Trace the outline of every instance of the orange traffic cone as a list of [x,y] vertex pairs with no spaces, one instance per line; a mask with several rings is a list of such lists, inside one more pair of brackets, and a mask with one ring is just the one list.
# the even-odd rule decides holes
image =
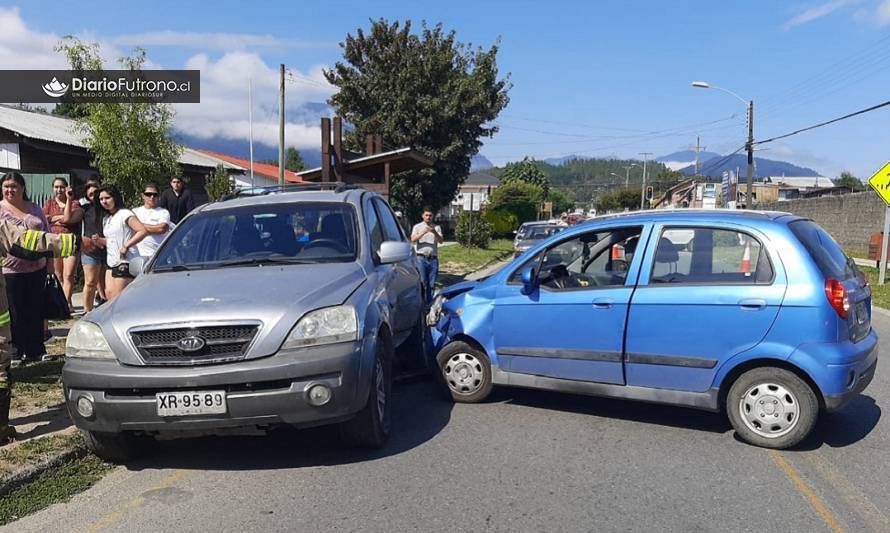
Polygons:
[[746,239],[745,243],[745,247],[742,259],[739,268],[739,272],[747,274],[751,274],[751,249],[750,240]]
[[625,260],[625,255],[623,246],[616,244],[612,246],[612,261],[621,261]]

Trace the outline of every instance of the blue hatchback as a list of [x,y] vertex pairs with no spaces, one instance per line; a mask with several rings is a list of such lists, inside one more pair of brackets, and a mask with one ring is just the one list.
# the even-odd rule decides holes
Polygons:
[[710,210],[678,210],[619,215],[594,219],[546,239],[488,279],[457,284],[440,291],[428,315],[441,374],[455,402],[478,402],[485,399],[496,384],[655,402],[725,412],[738,434],[749,443],[772,448],[790,448],[810,434],[820,410],[835,411],[870,383],[877,365],[877,336],[871,327],[871,292],[864,277],[829,234],[811,220],[783,213]]

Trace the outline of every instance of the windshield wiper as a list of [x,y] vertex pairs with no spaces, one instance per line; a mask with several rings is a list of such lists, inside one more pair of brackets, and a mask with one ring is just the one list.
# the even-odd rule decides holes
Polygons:
[[241,258],[224,261],[216,263],[212,266],[217,267],[239,266],[252,265],[275,264],[305,264],[307,261],[286,257],[268,257],[246,258]]
[[151,272],[172,272],[189,271],[201,268],[195,265],[191,265],[177,264],[175,265],[164,266],[152,268]]

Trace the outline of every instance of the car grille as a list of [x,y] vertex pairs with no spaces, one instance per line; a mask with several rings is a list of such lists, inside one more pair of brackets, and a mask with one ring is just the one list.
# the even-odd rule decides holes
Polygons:
[[[258,330],[258,325],[254,324],[188,327],[131,331],[131,338],[139,354],[146,363],[151,365],[202,364],[242,359]],[[178,345],[179,341],[188,337],[197,337],[204,341],[202,348],[192,351],[185,351]]]

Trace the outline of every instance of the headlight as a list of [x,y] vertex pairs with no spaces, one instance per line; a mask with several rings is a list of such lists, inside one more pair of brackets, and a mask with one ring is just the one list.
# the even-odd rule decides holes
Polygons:
[[74,323],[67,336],[65,353],[67,357],[101,358],[106,359],[116,359],[110,348],[100,328],[97,324],[87,321],[81,320]]
[[352,341],[357,338],[357,316],[354,308],[348,304],[340,306],[318,309],[307,314],[299,320],[283,343],[281,348],[285,349]]
[[441,316],[442,307],[446,299],[441,295],[437,295],[431,306],[427,316],[427,325],[432,326],[437,324]]

